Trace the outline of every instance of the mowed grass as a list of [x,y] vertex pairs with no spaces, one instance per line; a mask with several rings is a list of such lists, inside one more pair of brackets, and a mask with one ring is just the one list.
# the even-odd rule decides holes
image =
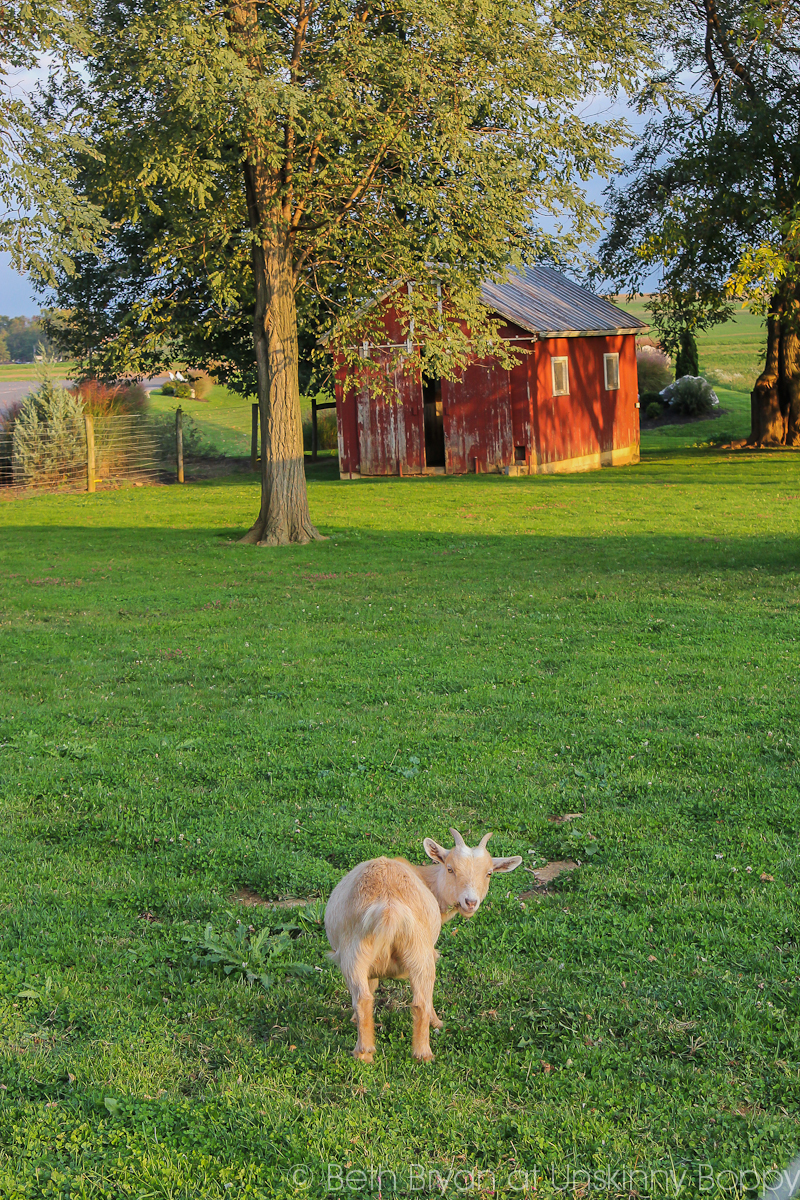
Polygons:
[[[679,451],[648,455],[640,466],[579,476],[508,479],[492,476],[340,483],[326,465],[310,475],[310,507],[328,542],[271,552],[234,544],[257,510],[257,483],[238,480],[102,494],[45,496],[0,506],[2,605],[0,968],[0,1196],[212,1198],[383,1195],[756,1195],[760,1176],[789,1161],[800,1145],[797,745],[800,460],[794,455]],[[495,854],[521,853],[527,865],[571,856],[583,865],[534,897],[528,872],[497,877],[477,917],[444,927],[434,1002],[445,1022],[431,1067],[412,1064],[407,985],[381,985],[375,1066],[355,1063],[348,996],[317,925],[295,939],[296,958],[316,968],[310,981],[276,975],[271,991],[198,961],[204,928],[277,927],[288,911],[236,905],[238,888],[269,898],[324,898],[351,865],[382,852],[421,861],[424,835],[448,842],[451,824],[473,842],[491,828]],[[549,817],[584,814],[560,826]]]
[[[37,363],[7,364],[0,364],[0,382],[7,381],[19,381],[30,380],[34,382],[39,380],[41,372],[41,365]],[[57,364],[56,373],[58,378],[67,380],[71,379],[76,369],[77,363],[70,361],[66,361]]]
[[206,400],[184,399],[164,395],[159,391],[150,392],[149,410],[158,413],[173,413],[178,406],[192,419],[205,443],[217,449],[220,454],[233,457],[244,457],[250,455],[252,420],[252,403],[222,386],[215,385]]

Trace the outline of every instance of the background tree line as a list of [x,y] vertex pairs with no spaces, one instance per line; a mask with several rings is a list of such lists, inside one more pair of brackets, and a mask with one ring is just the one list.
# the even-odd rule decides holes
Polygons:
[[39,345],[43,344],[50,350],[50,344],[42,317],[30,317],[20,316],[14,317],[0,316],[0,362],[33,362]]

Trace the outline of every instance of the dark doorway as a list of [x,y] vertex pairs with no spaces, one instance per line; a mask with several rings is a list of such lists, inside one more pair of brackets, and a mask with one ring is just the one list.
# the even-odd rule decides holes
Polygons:
[[443,425],[442,390],[440,378],[431,379],[423,377],[422,383],[424,418],[425,454],[425,466],[430,467],[445,467],[445,449]]

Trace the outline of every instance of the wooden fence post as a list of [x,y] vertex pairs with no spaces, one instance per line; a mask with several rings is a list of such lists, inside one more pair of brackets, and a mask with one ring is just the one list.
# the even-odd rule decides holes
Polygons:
[[255,471],[257,469],[258,455],[259,415],[260,413],[259,403],[252,403],[251,426],[251,469]]
[[87,493],[95,493],[95,445],[93,421],[92,415],[84,414],[87,454]]
[[177,479],[178,483],[184,484],[183,438],[182,423],[182,410],[179,406],[176,411],[176,457]]

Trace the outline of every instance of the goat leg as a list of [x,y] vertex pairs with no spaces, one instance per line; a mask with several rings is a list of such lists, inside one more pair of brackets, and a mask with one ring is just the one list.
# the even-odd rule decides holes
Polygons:
[[354,1012],[358,1028],[358,1039],[352,1054],[355,1058],[366,1063],[372,1063],[375,1050],[373,1006],[374,1002],[373,991],[368,985],[358,990],[354,998]]
[[434,1011],[432,998],[435,978],[435,959],[410,973],[410,980],[413,990],[413,999],[412,1003],[413,1019],[412,1056],[419,1061],[432,1061],[434,1057],[430,1047],[430,1025]]

